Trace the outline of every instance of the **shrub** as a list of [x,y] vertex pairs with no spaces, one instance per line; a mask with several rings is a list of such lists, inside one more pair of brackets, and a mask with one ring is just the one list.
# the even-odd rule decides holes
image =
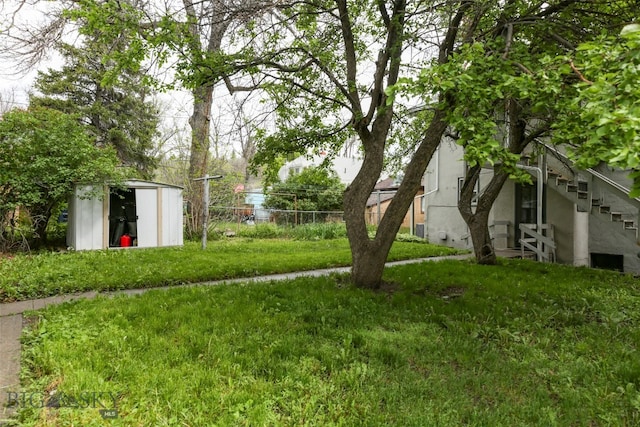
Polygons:
[[286,236],[285,229],[269,222],[264,224],[257,224],[254,226],[241,227],[238,233],[239,236],[249,238],[260,238],[264,239],[273,238],[280,238]]
[[336,223],[332,222],[330,223],[320,223],[306,224],[292,228],[291,231],[291,237],[300,240],[324,240],[342,238],[346,237],[346,227],[344,223]]
[[395,240],[398,241],[404,242],[421,243],[427,243],[429,242],[425,239],[415,235],[413,235],[406,233],[398,233],[396,236]]

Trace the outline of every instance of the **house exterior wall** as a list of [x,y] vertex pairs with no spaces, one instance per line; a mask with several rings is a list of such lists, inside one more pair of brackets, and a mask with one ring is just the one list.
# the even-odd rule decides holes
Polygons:
[[605,218],[599,215],[590,215],[589,240],[589,253],[603,254],[622,255],[624,260],[624,268],[626,272],[640,273],[640,246],[634,243],[633,231],[624,230],[621,223],[612,222]]
[[553,225],[554,229],[554,238],[556,245],[556,261],[565,264],[573,264],[574,256],[573,240],[574,236],[574,212],[576,208],[575,204],[561,196],[555,191],[547,188],[546,193],[546,223]]
[[490,223],[490,231],[492,234],[495,248],[499,249],[514,248],[516,242],[519,237],[519,230],[515,230],[514,224],[515,206],[515,183],[510,180],[505,182],[502,190],[496,199],[492,211],[493,223]]
[[[414,197],[413,208],[413,228],[414,226],[413,235],[416,231],[415,229],[417,224],[423,224],[425,218],[424,211],[423,192],[421,191]],[[405,217],[402,226],[407,227],[411,227],[411,211],[409,211]]]
[[469,236],[468,229],[457,208],[458,198],[458,178],[464,176],[464,163],[462,159],[462,150],[452,141],[445,140],[440,146],[428,165],[425,175],[425,236],[429,242],[453,247],[467,249],[471,248],[471,240]]
[[365,217],[367,225],[378,225],[379,221],[384,215],[390,203],[390,199],[385,201],[382,201],[378,204],[372,205],[367,207],[365,213]]
[[[595,254],[623,256],[625,272],[640,273],[640,237],[638,230],[626,229],[620,219],[616,221],[610,213],[601,213],[597,204],[591,205],[591,199],[598,199],[600,204],[608,206],[609,210],[621,214],[623,219],[635,222],[630,226],[640,228],[640,202],[628,198],[624,190],[616,187],[631,187],[627,171],[621,171],[602,165],[595,167],[595,171],[573,171],[569,161],[556,156],[548,155],[545,161],[549,171],[554,171],[545,185],[545,222],[553,225],[556,245],[556,262],[568,264],[590,264],[587,258]],[[459,187],[458,180],[464,176],[465,168],[462,149],[454,143],[445,139],[432,158],[425,173],[425,235],[429,241],[454,247],[471,249],[472,245],[468,230],[457,209]],[[515,228],[516,210],[516,184],[509,180],[504,185],[492,209],[489,219],[490,232],[496,249],[514,248],[520,236],[520,231]],[[579,196],[575,188],[569,192],[566,180],[581,181],[588,184],[588,195]],[[491,177],[491,170],[482,171],[479,188],[484,188]],[[564,184],[559,184],[555,177],[562,176]]]
[[[637,235],[635,230],[624,230],[623,223],[611,221],[611,215],[607,213],[600,213],[598,208],[593,208],[590,216],[589,239],[589,253],[623,255],[625,271],[640,273],[640,248]],[[606,186],[597,182],[592,182],[592,192],[594,197],[604,197],[603,203],[609,206],[612,212],[622,212],[624,219],[635,219],[637,227],[639,215],[638,208],[622,197],[607,192]],[[620,177],[623,184],[629,185],[630,181],[625,175]]]
[[[472,249],[472,244],[467,227],[457,208],[459,187],[458,183],[465,173],[462,148],[450,142],[442,145],[427,168],[426,224],[425,229],[429,241],[459,248]],[[515,228],[516,183],[509,179],[504,185],[494,204],[489,217],[490,232],[496,249],[515,248],[520,236],[520,230]],[[557,247],[556,254],[559,262],[573,263],[573,219],[574,204],[553,191],[547,191],[546,200],[546,222],[554,225],[554,231]],[[488,169],[481,172],[479,188],[484,188],[493,176],[493,172]]]
[[[368,206],[365,211],[365,219],[367,224],[372,225],[377,225],[379,221],[384,215],[391,202],[391,199],[380,202],[380,206],[378,210],[378,203]],[[413,210],[413,222],[414,228],[413,233],[415,233],[416,224],[423,224],[425,216],[424,213],[422,199],[422,195],[418,194],[414,199]],[[411,228],[411,207],[409,210],[405,216],[401,225],[401,227]]]
[[[342,183],[346,185],[350,184],[355,178],[360,169],[362,164],[362,160],[356,157],[344,156],[338,156],[332,160],[331,169],[335,172]],[[324,160],[326,156],[318,155],[311,158],[305,156],[301,156],[287,163],[279,169],[278,176],[281,181],[285,181],[291,174],[299,173],[305,168],[312,166],[319,166]]]

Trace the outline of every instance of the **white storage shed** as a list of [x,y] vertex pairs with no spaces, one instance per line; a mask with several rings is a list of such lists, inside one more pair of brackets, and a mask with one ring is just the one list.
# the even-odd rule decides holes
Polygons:
[[183,244],[183,200],[181,187],[154,182],[132,179],[125,182],[123,188],[104,186],[104,197],[87,198],[86,193],[95,189],[92,185],[77,186],[69,203],[68,216],[67,245],[77,250],[104,249],[122,247],[122,236],[126,234],[131,247],[140,247],[179,246]]

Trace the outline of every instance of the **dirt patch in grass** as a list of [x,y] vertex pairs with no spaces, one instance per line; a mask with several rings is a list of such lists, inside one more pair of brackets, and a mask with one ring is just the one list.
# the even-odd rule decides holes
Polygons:
[[396,282],[390,281],[383,281],[378,289],[376,289],[376,292],[384,293],[390,296],[394,293],[400,289],[400,284]]
[[461,297],[465,292],[465,288],[457,286],[451,286],[446,288],[439,291],[438,294],[442,299],[453,299]]

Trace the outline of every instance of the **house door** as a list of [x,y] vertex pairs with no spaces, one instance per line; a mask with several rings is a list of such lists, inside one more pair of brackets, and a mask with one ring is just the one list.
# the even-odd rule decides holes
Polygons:
[[537,186],[535,184],[516,184],[515,193],[515,247],[520,248],[519,238],[520,240],[520,224],[523,223],[535,224],[537,221]]

